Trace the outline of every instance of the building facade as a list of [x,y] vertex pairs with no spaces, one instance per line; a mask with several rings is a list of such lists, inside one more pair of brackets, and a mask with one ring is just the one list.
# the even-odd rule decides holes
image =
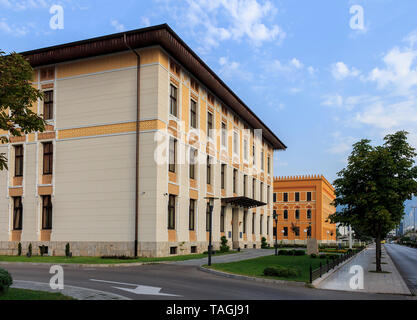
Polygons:
[[33,85],[45,93],[44,101],[39,101],[31,108],[47,121],[46,131],[12,138],[7,131],[0,133],[10,138],[10,143],[1,145],[0,151],[8,157],[9,170],[0,172],[0,254],[16,254],[19,241],[25,253],[30,242],[36,254],[40,245],[48,246],[48,255],[63,255],[68,242],[74,255],[89,256],[114,255],[163,256],[207,251],[210,216],[206,197],[215,197],[212,224],[214,248],[218,248],[221,236],[225,236],[232,247],[259,247],[263,236],[272,244],[273,152],[286,147],[275,135],[167,25],[158,26],[22,53],[35,69]]
[[274,183],[273,208],[277,221],[274,218],[274,235],[277,234],[277,241],[285,243],[305,243],[308,238],[314,238],[323,243],[333,242],[336,241],[336,224],[331,224],[328,220],[329,215],[335,212],[336,208],[331,204],[335,198],[334,189],[330,183],[321,175],[316,175],[312,176],[282,177],[274,178]]

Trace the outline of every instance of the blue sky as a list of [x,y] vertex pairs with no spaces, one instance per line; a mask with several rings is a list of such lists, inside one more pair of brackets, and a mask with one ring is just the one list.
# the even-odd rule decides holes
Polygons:
[[[0,48],[6,51],[24,51],[167,22],[251,108],[288,146],[288,151],[276,153],[274,169],[276,175],[324,174],[330,181],[334,180],[338,171],[344,167],[352,144],[363,137],[380,144],[384,135],[403,129],[410,131],[410,143],[417,147],[417,19],[417,0],[315,0],[290,0],[274,1],[252,0],[168,0],[148,1],[64,0],[60,1],[42,0],[0,0]],[[53,30],[49,28],[50,8],[54,3],[64,7],[64,30]],[[364,29],[351,29],[350,21],[353,15],[349,9],[354,5],[361,5],[364,15]]]

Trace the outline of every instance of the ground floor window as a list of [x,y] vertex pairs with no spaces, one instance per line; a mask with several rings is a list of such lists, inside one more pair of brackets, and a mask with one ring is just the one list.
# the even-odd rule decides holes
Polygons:
[[285,231],[283,233],[284,237],[288,237],[288,227],[283,227],[283,231]]
[[190,201],[189,210],[189,230],[195,230],[195,200],[191,199]]
[[169,195],[168,208],[168,229],[175,229],[175,201],[176,196],[174,195]]
[[224,232],[225,220],[225,206],[222,206],[221,208],[220,225],[220,232]]
[[21,197],[13,197],[13,229],[16,230],[22,230],[22,216],[23,212],[22,199]]
[[42,229],[46,230],[51,229],[52,229],[52,207],[51,196],[49,195],[47,195],[42,197],[43,204],[42,217]]
[[211,205],[207,204],[206,211],[206,231],[210,231],[210,206]]

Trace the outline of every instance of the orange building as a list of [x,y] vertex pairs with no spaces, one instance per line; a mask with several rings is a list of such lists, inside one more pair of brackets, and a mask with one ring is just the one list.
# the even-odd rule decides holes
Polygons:
[[317,239],[319,242],[334,242],[336,239],[336,225],[327,222],[329,215],[334,213],[336,209],[331,204],[335,198],[334,189],[330,183],[321,175],[315,175],[311,176],[281,177],[274,178],[273,189],[273,204],[274,220],[274,235],[277,235],[278,242],[284,242],[305,243],[309,237]]

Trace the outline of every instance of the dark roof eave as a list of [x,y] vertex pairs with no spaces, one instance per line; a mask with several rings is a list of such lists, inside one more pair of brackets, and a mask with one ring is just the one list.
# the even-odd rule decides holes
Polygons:
[[58,63],[78,59],[128,50],[127,49],[123,39],[125,34],[127,41],[131,47],[136,48],[158,45],[162,47],[193,74],[198,75],[198,80],[200,81],[229,107],[231,108],[255,129],[262,129],[264,138],[268,141],[275,150],[285,150],[287,147],[256,115],[188,46],[167,24],[154,26],[85,40],[49,47],[20,53],[27,58],[33,67]]

